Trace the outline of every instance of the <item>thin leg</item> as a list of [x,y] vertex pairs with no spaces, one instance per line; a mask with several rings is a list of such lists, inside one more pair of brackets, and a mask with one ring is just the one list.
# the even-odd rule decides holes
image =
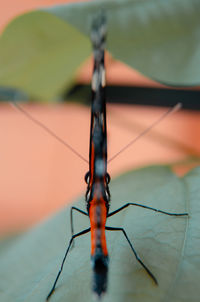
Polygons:
[[124,229],[122,228],[118,228],[110,227],[106,226],[105,229],[111,231],[122,231],[130,246],[135,256],[137,261],[141,264],[151,278],[152,278],[156,285],[158,284],[158,283],[155,277],[143,262],[137,254],[137,253],[134,248],[127,235]]
[[[74,234],[74,230],[73,217],[73,210],[75,210],[80,213],[86,216],[88,216],[88,214],[82,210],[78,208],[74,207],[71,207],[70,214],[70,218],[71,232],[71,236],[75,235]],[[71,246],[72,249],[74,246],[74,241]]]
[[48,300],[51,296],[54,291],[58,280],[63,269],[64,264],[68,253],[71,245],[74,239],[77,237],[87,233],[91,230],[90,229],[89,227],[88,229],[86,229],[72,236],[69,242],[69,245],[68,246],[62,262],[61,267],[58,273],[52,288],[48,295],[46,299],[47,302]]
[[134,203],[128,203],[118,209],[110,213],[109,213],[107,217],[110,217],[115,214],[126,208],[131,205],[137,206],[140,207],[151,210],[157,212],[172,216],[188,216],[188,213],[171,213],[156,209],[157,208],[154,208],[140,204]]
[[71,231],[71,235],[73,236],[74,235],[74,231],[73,218],[73,210],[75,210],[80,213],[86,216],[88,216],[88,214],[82,210],[78,208],[74,207],[71,207],[70,216]]

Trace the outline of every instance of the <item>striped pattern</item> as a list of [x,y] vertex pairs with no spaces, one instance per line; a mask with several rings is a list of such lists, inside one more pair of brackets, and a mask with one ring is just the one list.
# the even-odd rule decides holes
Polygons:
[[99,297],[106,291],[107,287],[108,257],[108,253],[106,244],[105,227],[107,215],[109,207],[110,194],[108,189],[107,158],[106,108],[105,95],[105,86],[106,82],[105,78],[104,57],[104,53],[106,33],[106,22],[105,17],[102,13],[99,17],[93,21],[92,28],[91,39],[93,44],[94,62],[94,67],[92,79],[92,102],[91,119],[90,142],[89,176],[87,192],[86,193],[86,201],[91,227],[91,255],[93,270],[93,290]]

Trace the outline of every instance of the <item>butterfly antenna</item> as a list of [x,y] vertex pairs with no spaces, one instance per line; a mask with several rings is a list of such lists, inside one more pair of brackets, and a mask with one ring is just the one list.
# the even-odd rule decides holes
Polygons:
[[133,139],[126,145],[115,154],[108,160],[108,164],[109,163],[112,161],[119,155],[127,149],[143,136],[147,134],[153,128],[157,125],[167,117],[181,109],[182,105],[181,103],[177,103],[174,107],[171,108],[166,112],[159,118],[154,122],[147,128],[143,131],[136,137]]
[[10,105],[26,116],[26,117],[41,128],[46,132],[53,137],[63,145],[77,156],[87,163],[88,163],[88,160],[84,158],[81,154],[72,147],[69,144],[59,137],[51,130],[41,122],[39,121],[28,112],[21,106],[18,103],[14,102],[10,102]]

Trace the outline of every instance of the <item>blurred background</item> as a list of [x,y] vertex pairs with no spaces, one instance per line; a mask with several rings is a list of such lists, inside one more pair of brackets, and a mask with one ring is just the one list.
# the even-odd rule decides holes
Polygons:
[[[108,170],[112,178],[132,168],[139,168],[146,165],[161,164],[171,165],[176,174],[181,176],[199,163],[200,149],[200,101],[200,88],[196,87],[180,89],[167,87],[143,76],[138,72],[114,59],[107,53],[106,58],[108,107],[107,119],[108,127],[108,159],[113,155],[163,114],[170,107],[181,101],[184,109],[166,119],[134,145],[120,155],[108,165]],[[26,95],[18,91],[13,91],[0,86],[0,140],[1,144],[0,159],[0,236],[4,236],[10,233],[16,233],[27,228],[70,203],[80,195],[85,193],[84,175],[88,170],[88,165],[72,153],[52,137],[26,117],[16,110],[6,100],[18,98],[26,101]],[[22,106],[34,117],[45,125],[73,147],[87,159],[89,150],[90,109],[88,105],[90,100],[90,82],[92,71],[92,59],[88,58],[77,72],[75,84],[70,91],[64,95],[64,101],[54,104],[27,103]],[[46,5],[70,2],[65,0],[44,0],[14,1],[8,0],[1,5],[0,16],[0,32],[16,16],[29,10]],[[80,99],[86,99],[84,104],[74,103]],[[85,202],[83,197],[83,207]]]

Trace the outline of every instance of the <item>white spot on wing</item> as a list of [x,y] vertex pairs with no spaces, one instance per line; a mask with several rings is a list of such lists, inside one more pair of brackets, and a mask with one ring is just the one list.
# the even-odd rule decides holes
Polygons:
[[106,77],[105,70],[103,66],[101,66],[101,81],[102,87],[105,87],[106,83]]
[[104,174],[104,165],[103,160],[99,159],[96,161],[95,170],[96,168],[96,174],[100,176],[103,176]]
[[94,71],[92,78],[92,90],[95,91],[97,90],[98,82],[98,72],[96,71]]

